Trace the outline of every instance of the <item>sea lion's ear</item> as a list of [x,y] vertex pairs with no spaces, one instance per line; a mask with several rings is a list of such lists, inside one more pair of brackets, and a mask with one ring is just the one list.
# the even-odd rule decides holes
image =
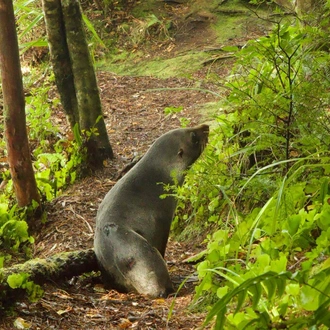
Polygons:
[[182,157],[184,152],[182,148],[180,148],[178,152],[178,156]]
[[190,133],[191,141],[193,144],[199,144],[199,139],[196,133],[194,132],[192,132]]

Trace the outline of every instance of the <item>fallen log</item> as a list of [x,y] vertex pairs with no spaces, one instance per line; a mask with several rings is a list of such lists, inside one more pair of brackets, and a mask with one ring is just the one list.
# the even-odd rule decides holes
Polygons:
[[28,261],[22,264],[18,264],[10,267],[0,269],[0,309],[8,303],[19,299],[26,294],[27,285],[17,286],[13,285],[13,275],[17,275],[24,274],[24,276],[29,281],[33,281],[34,284],[42,285],[43,284],[50,281],[62,280],[66,278],[68,279],[86,273],[99,270],[95,254],[93,249],[84,250],[58,253],[45,259],[36,258]]

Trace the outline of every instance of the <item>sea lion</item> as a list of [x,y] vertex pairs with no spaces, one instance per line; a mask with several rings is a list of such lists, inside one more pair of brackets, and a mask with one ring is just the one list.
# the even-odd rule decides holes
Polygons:
[[97,212],[94,245],[95,252],[105,283],[121,292],[129,292],[133,291],[153,297],[166,297],[173,289],[164,258],[165,251],[171,224],[177,203],[174,197],[159,198],[164,192],[164,185],[176,183],[182,185],[186,171],[199,157],[206,145],[208,138],[209,128],[206,124],[195,127],[171,130],[157,139],[138,163],[124,175],[106,195]]

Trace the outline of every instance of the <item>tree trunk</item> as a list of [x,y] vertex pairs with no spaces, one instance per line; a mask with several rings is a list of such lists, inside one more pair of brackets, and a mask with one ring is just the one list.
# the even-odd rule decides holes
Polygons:
[[[92,61],[89,52],[85,34],[83,27],[80,6],[78,0],[62,0],[62,7],[65,24],[66,37],[70,55],[79,111],[79,122],[81,131],[92,131],[87,145],[89,158],[98,164],[102,165],[104,159],[113,157],[113,155],[102,114],[102,110],[98,87]],[[93,131],[93,128],[97,129],[96,135]]]
[[0,269],[0,308],[9,298],[11,302],[19,299],[26,292],[19,288],[11,288],[8,283],[7,280],[10,275],[24,273],[29,275],[28,280],[40,285],[44,283],[69,278],[93,271],[98,271],[98,267],[96,257],[93,249],[86,250],[58,253],[46,259],[34,259],[22,264],[18,264],[8,268],[4,268]]
[[0,0],[0,66],[2,81],[4,108],[5,136],[7,147],[9,165],[17,201],[19,207],[24,207],[30,205],[33,200],[39,203],[40,200],[34,175],[28,142],[26,127],[25,108],[25,104],[19,55],[18,45],[12,0]]
[[[84,31],[80,6],[78,0],[43,0],[47,33],[50,45],[51,56],[59,92],[61,95],[62,104],[69,118],[72,129],[77,122],[81,132],[85,132],[85,137],[88,161],[89,165],[95,167],[99,167],[103,165],[103,160],[109,158],[113,158],[113,152],[110,144],[102,114],[102,109],[97,82]],[[71,111],[77,106],[77,111]]]
[[71,127],[73,128],[75,124],[79,122],[78,107],[70,58],[65,34],[65,30],[62,12],[61,1],[59,0],[42,0],[47,33],[47,36],[50,50],[51,60],[54,72],[57,87],[64,110]]

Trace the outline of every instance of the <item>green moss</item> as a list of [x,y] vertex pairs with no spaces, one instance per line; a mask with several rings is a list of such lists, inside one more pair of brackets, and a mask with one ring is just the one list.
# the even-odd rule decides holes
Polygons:
[[[135,52],[122,50],[116,54],[112,54],[105,60],[97,65],[100,69],[113,72],[120,75],[152,76],[160,78],[181,77],[189,77],[198,70],[210,60],[212,60],[212,52],[206,51],[199,51],[203,46],[203,40],[195,39],[196,44],[191,44],[190,47],[194,47],[199,50],[178,54],[172,53],[172,58],[163,59],[155,56],[149,57],[144,51],[152,45],[147,43],[146,32],[149,26],[147,22],[159,19],[160,26],[163,27],[164,31],[168,31],[166,25],[167,19],[161,19],[168,14],[162,1],[146,0],[138,3],[133,10],[133,15],[141,20],[141,26],[126,25],[124,30],[126,31],[129,45],[135,44]],[[267,8],[253,7],[253,11],[249,10],[249,5],[247,0],[234,0],[222,2],[218,0],[193,0],[188,3],[190,7],[187,13],[181,17],[182,22],[193,17],[209,23],[204,26],[209,31],[209,35],[215,35],[217,39],[213,47],[218,48],[231,44],[232,39],[248,37],[248,31],[257,29],[263,24],[261,20],[258,20],[253,12],[256,11],[262,15],[266,13]],[[148,52],[152,54],[152,48]],[[204,29],[203,33],[208,34]],[[214,76],[212,79],[218,79]]]
[[117,57],[113,57],[112,61],[99,65],[102,70],[114,72],[119,75],[150,76],[161,78],[165,78],[181,76],[188,77],[194,72],[203,66],[204,63],[210,58],[210,54],[203,52],[198,52],[194,53],[190,53],[167,59],[162,59],[158,58],[150,60],[139,60],[133,61],[129,58],[119,61]]
[[223,43],[229,40],[229,39],[233,39],[241,35],[242,31],[242,16],[233,16],[222,14],[223,15],[218,15],[218,19],[213,25],[212,23],[212,28],[215,32],[217,36],[217,40],[219,43]]
[[228,40],[235,39],[233,38],[247,37],[248,30],[253,30],[256,25],[256,21],[258,21],[258,28],[261,28],[263,24],[266,30],[269,26],[269,22],[263,21],[257,19],[256,13],[261,16],[266,16],[268,12],[268,7],[256,7],[248,4],[247,2],[237,0],[235,1],[228,1],[214,10],[214,14],[217,16],[217,20],[212,24],[212,28],[218,37],[217,40],[220,43],[228,43]]
[[143,18],[147,16],[151,13],[157,14],[161,9],[161,7],[164,7],[164,3],[160,2],[162,1],[148,0],[143,0],[145,1],[138,2],[138,4],[133,8],[132,12],[133,16],[139,18]]

